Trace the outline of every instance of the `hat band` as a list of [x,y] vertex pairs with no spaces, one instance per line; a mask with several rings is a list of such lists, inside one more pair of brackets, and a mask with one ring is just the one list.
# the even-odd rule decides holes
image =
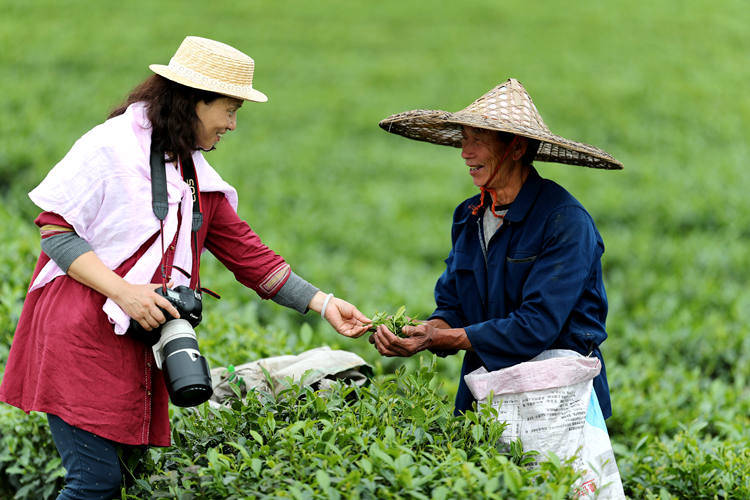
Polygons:
[[253,90],[252,85],[242,85],[225,82],[205,75],[195,71],[180,64],[171,59],[169,63],[168,68],[183,77],[206,88],[215,89],[217,93],[237,95],[247,95],[249,91]]

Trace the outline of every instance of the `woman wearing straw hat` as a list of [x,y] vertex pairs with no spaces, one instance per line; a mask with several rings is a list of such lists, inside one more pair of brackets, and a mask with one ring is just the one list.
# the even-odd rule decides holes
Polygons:
[[533,159],[606,169],[622,169],[622,164],[600,149],[555,135],[547,128],[524,87],[516,80],[508,79],[459,112],[416,110],[393,115],[380,122],[382,129],[413,139],[458,147],[479,194],[462,202],[455,210],[452,229],[452,247],[445,270],[435,286],[436,309],[427,321],[417,326],[403,328],[408,338],[399,338],[381,324],[371,338],[380,353],[387,356],[410,356],[426,348],[442,356],[466,350],[455,405],[456,414],[471,408],[474,401],[463,376],[483,366],[490,372],[529,360],[548,349],[567,349],[586,355],[595,354],[602,362],[601,373],[593,383],[605,418],[611,415],[609,392],[601,353],[598,346],[606,339],[607,302],[600,260],[605,247],[590,215],[576,199],[554,182],[541,178],[532,164]]
[[84,135],[29,196],[43,211],[35,222],[41,227],[42,249],[15,334],[0,391],[0,399],[25,411],[47,412],[53,437],[67,472],[66,485],[59,498],[109,498],[119,494],[120,474],[116,445],[169,445],[168,396],[162,372],[155,368],[151,347],[128,334],[132,321],[148,332],[180,314],[173,304],[154,290],[181,285],[200,292],[199,263],[201,250],[209,249],[241,282],[261,296],[304,313],[309,309],[319,312],[341,334],[355,338],[365,333],[369,320],[351,304],[322,292],[295,274],[281,256],[269,249],[237,214],[237,193],[205,160],[202,152],[214,149],[223,134],[236,128],[236,113],[244,101],[265,102],[268,98],[252,86],[254,60],[222,42],[187,36],[168,65],[149,66],[155,74],[136,87],[106,121]]

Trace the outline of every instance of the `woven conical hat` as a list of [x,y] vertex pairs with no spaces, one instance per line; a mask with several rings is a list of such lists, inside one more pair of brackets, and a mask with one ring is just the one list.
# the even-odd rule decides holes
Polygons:
[[561,137],[552,133],[544,122],[529,95],[520,82],[511,78],[485,94],[464,109],[454,113],[438,110],[412,110],[393,115],[381,121],[378,126],[389,132],[398,134],[409,138],[448,146],[461,147],[462,129],[464,125],[478,128],[501,131],[539,140],[540,146],[534,160],[585,166],[604,169],[623,169],[622,163],[606,152],[593,146]]

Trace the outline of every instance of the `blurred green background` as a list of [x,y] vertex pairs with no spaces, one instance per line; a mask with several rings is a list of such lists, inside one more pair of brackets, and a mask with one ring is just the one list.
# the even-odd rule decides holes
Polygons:
[[[378,2],[167,1],[91,2],[66,0],[17,2],[0,0],[0,212],[5,230],[0,246],[2,319],[0,362],[4,362],[39,245],[33,219],[39,211],[25,196],[85,131],[102,121],[132,87],[149,75],[148,63],[166,64],[186,34],[215,38],[245,51],[256,60],[255,87],[269,95],[268,104],[247,103],[239,113],[238,126],[207,159],[240,193],[240,215],[307,280],[356,304],[366,315],[406,305],[409,312],[423,318],[433,310],[432,290],[450,246],[450,224],[453,207],[476,191],[456,149],[412,141],[381,131],[376,123],[392,113],[418,108],[457,111],[510,76],[521,80],[553,133],[598,146],[626,165],[620,173],[539,162],[538,171],[564,185],[591,213],[605,241],[604,272],[610,303],[609,338],[602,346],[610,379],[614,416],[608,423],[623,474],[637,477],[645,449],[655,454],[687,434],[711,450],[717,442],[740,450],[748,444],[750,351],[746,314],[750,307],[750,218],[748,158],[750,18],[747,1],[507,1],[423,2],[386,0]],[[206,253],[202,273],[203,284],[223,294],[220,302],[207,302],[201,345],[213,365],[237,364],[261,356],[290,353],[322,344],[358,352],[381,373],[389,373],[405,361],[380,358],[364,338],[352,341],[339,336],[312,314],[302,316],[256,298]],[[439,361],[447,401],[453,399],[460,358]],[[696,422],[708,425],[689,431],[680,427]]]

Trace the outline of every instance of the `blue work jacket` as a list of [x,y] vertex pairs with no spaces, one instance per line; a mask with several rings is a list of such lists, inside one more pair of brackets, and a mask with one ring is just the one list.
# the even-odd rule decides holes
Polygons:
[[603,242],[590,215],[575,198],[555,182],[541,178],[533,168],[505,216],[503,223],[485,248],[482,227],[482,214],[472,215],[471,207],[479,204],[479,195],[464,201],[455,210],[452,229],[452,248],[446,262],[446,268],[436,284],[435,297],[437,308],[430,318],[441,318],[454,328],[464,328],[473,348],[465,353],[455,405],[456,414],[471,408],[474,399],[464,380],[464,376],[482,366],[492,371],[527,361],[547,349],[571,349],[584,355],[595,354],[602,362],[602,370],[593,383],[604,417],[611,417],[611,404],[602,355],[598,347],[606,338],[605,322],[608,309],[600,259],[604,251]]

